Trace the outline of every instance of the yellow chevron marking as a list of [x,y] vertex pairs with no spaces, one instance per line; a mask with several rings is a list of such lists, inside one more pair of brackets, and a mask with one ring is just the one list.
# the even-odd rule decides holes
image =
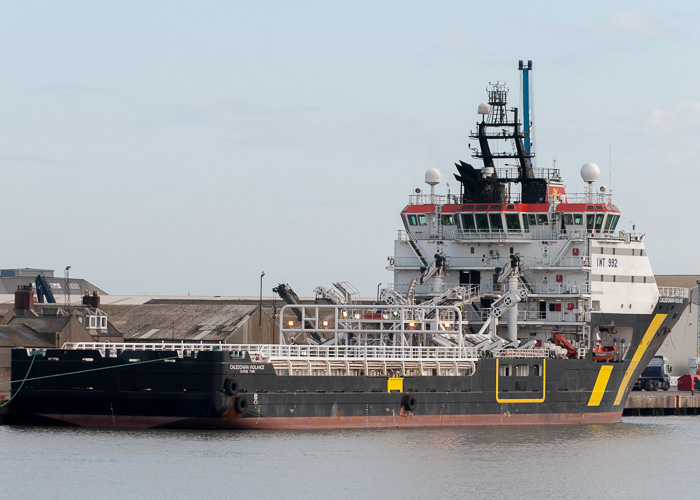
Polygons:
[[667,314],[656,314],[649,326],[628,367],[621,383],[615,400],[614,405],[619,405],[625,390],[633,373],[637,367],[641,358],[650,344],[651,340],[656,333],[658,329],[667,316]]
[[497,402],[502,403],[541,403],[545,401],[546,389],[546,359],[543,359],[542,376],[542,397],[537,399],[503,399],[499,397],[499,360],[497,357],[496,362],[496,398]]
[[606,365],[601,367],[599,374],[596,381],[589,401],[587,406],[599,406],[604,394],[607,385],[612,372],[613,366],[609,365]]

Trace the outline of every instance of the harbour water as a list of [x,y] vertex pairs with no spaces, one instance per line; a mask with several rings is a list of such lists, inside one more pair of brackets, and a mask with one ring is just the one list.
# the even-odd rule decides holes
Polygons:
[[0,490],[7,499],[187,498],[515,498],[700,498],[697,457],[700,451],[700,417],[630,417],[619,424],[587,426],[359,430],[284,432],[167,431],[163,430],[125,431],[70,428],[0,426],[0,469],[3,479]]

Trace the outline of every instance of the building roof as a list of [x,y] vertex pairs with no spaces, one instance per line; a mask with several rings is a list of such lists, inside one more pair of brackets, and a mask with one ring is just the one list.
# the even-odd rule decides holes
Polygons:
[[158,301],[151,301],[138,305],[101,305],[101,309],[108,314],[110,321],[119,329],[127,340],[185,340],[209,342],[223,341],[251,317],[257,306],[236,304],[223,301],[208,301],[200,299],[194,301],[186,299],[170,299],[164,302]]
[[0,325],[0,347],[32,347],[49,348],[54,345],[39,336],[36,331],[22,324],[16,324],[12,325]]
[[700,281],[700,275],[656,275],[655,278],[658,286],[667,287],[676,287],[693,289],[698,286],[697,282]]
[[[35,290],[34,281],[39,274],[43,274],[50,287],[58,303],[64,300],[66,285],[65,278],[59,277],[54,277],[54,270],[47,270],[26,268],[24,269],[4,269],[0,270],[0,294],[13,294],[22,285],[32,285]],[[83,279],[71,277],[69,281],[69,295],[82,297],[85,291],[98,291],[102,295],[107,293],[93,284]]]

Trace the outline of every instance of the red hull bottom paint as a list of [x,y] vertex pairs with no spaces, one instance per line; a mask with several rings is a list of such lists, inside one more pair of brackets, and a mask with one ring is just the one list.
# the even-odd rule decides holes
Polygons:
[[576,425],[617,423],[621,421],[622,411],[606,413],[554,414],[508,414],[486,415],[408,415],[365,417],[302,417],[218,418],[187,419],[163,417],[110,416],[98,415],[44,415],[44,416],[82,427],[109,428],[147,428],[166,427],[202,429],[289,430],[312,429],[411,428],[489,426],[510,425]]

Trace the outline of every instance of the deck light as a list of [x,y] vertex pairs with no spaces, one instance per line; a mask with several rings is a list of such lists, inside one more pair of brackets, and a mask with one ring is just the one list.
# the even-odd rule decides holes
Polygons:
[[288,327],[292,328],[294,326],[294,322],[293,320],[289,320],[288,323]]
[[326,320],[325,319],[322,323],[323,327],[326,328],[329,326],[329,322]]
[[415,322],[413,321],[412,320],[409,324],[410,329],[411,328],[414,328],[415,326]]

